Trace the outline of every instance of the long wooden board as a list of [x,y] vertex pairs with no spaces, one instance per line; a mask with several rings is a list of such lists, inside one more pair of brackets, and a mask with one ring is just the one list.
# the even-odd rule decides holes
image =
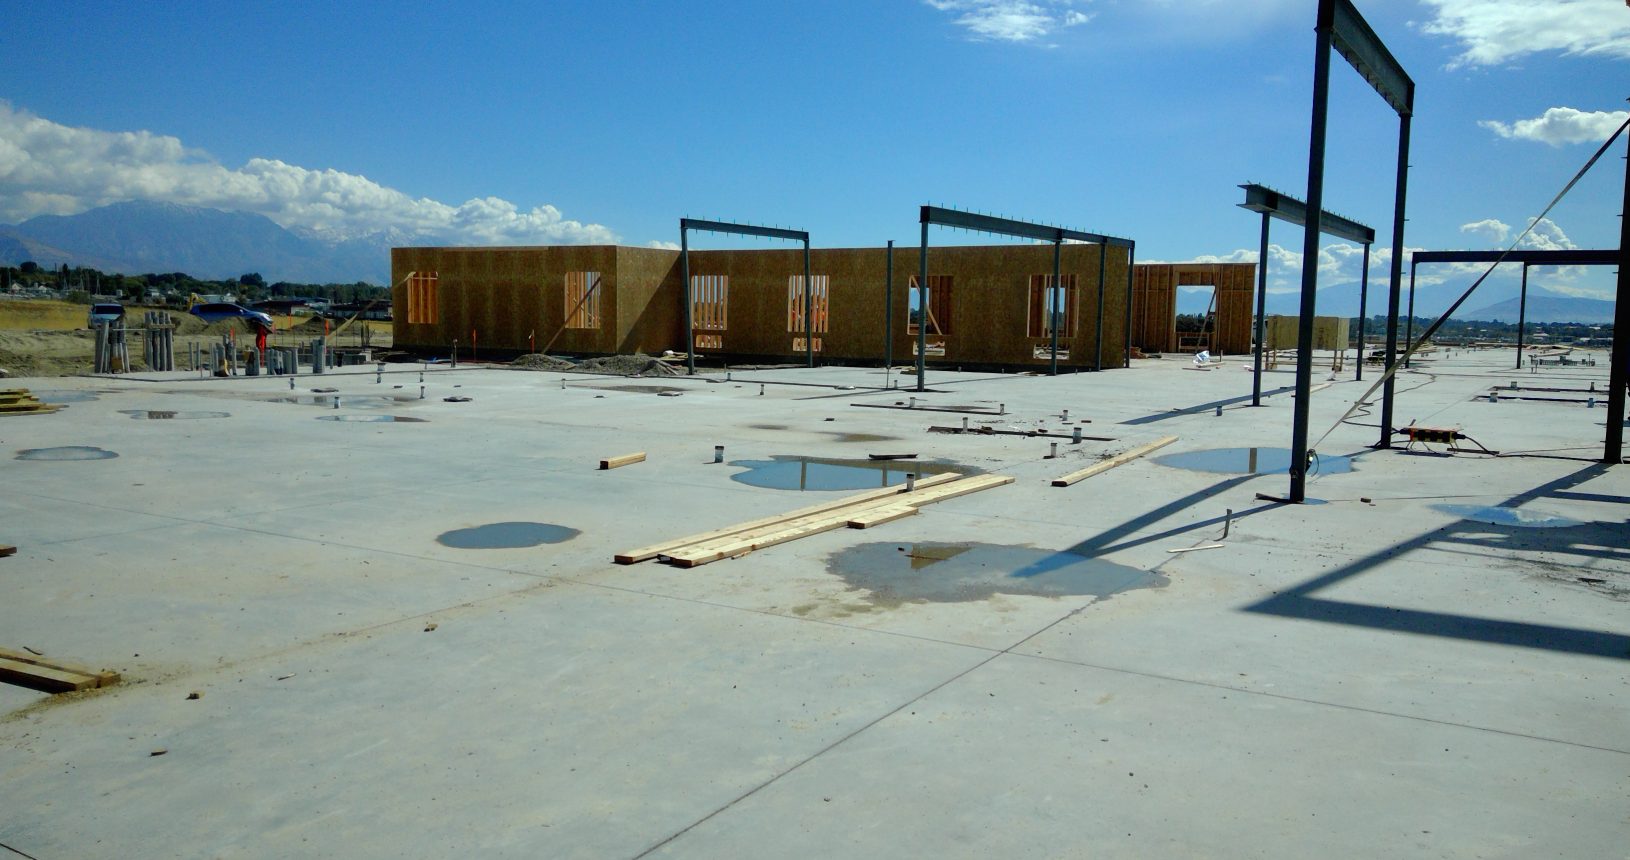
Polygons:
[[68,692],[107,686],[118,682],[120,677],[117,672],[93,669],[57,659],[0,647],[0,681],[11,683],[47,692]]
[[599,470],[608,470],[631,464],[646,461],[646,452],[633,453],[601,459],[599,465]]
[[[731,535],[783,521],[900,495],[906,491],[903,485],[895,485],[799,509],[782,514],[745,522],[616,554],[613,560],[619,564],[631,564],[658,557],[666,551],[704,541]],[[941,473],[916,481],[916,489],[920,490],[957,480],[964,476],[954,473]]]
[[1071,485],[1087,478],[1140,458],[1178,440],[1177,436],[1168,436],[1147,444],[1134,448],[1081,470],[1052,479],[1051,486],[1062,487]]

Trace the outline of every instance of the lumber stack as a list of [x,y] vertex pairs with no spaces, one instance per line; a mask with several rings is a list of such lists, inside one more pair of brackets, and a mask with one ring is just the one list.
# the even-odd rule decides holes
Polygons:
[[61,406],[45,403],[32,395],[27,388],[14,388],[12,389],[0,389],[0,414],[16,414],[49,413],[57,411]]
[[109,686],[120,681],[120,675],[113,671],[92,669],[75,664],[29,652],[0,648],[0,681],[52,693],[70,692]]
[[658,557],[680,567],[693,567],[839,528],[868,528],[913,515],[924,505],[1011,483],[1012,476],[939,474],[918,481],[910,492],[902,486],[884,488],[829,502],[617,554],[613,560],[620,564],[631,564]]

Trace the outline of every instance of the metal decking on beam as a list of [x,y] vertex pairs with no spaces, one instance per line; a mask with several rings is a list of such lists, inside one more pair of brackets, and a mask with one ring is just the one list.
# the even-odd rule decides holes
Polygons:
[[681,218],[681,231],[685,230],[756,236],[809,242],[809,233],[805,231],[699,219]]
[[928,205],[921,206],[920,223],[936,225],[1052,242],[1074,241],[1131,248],[1135,243],[1129,239],[969,212]]
[[[1300,226],[1307,225],[1307,206],[1304,201],[1255,183],[1239,185],[1246,193],[1246,201],[1240,207]],[[1368,245],[1375,242],[1375,232],[1373,228],[1332,213],[1325,211],[1320,219],[1319,228],[1322,233]]]
[[1532,265],[1610,265],[1619,263],[1620,252],[1616,250],[1567,249],[1563,250],[1416,251],[1411,254],[1411,264],[1436,263],[1491,263],[1496,261]]

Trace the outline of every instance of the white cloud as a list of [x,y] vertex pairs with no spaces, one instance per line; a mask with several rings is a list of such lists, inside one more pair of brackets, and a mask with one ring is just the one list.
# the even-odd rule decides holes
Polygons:
[[940,11],[959,15],[953,22],[965,28],[974,41],[994,40],[1021,43],[1037,43],[1059,30],[1080,25],[1091,20],[1091,14],[1080,10],[1077,0],[923,0],[926,4]]
[[1510,225],[1496,219],[1491,218],[1461,225],[1460,231],[1464,233],[1481,234],[1486,234],[1494,244],[1504,243],[1509,236],[1511,229]]
[[1579,247],[1568,237],[1559,225],[1547,218],[1537,220],[1530,219],[1533,228],[1525,235],[1520,243],[1520,247],[1538,250],[1575,250]]
[[[1630,111],[1582,111],[1568,107],[1552,107],[1538,118],[1522,119],[1510,124],[1492,120],[1479,121],[1479,125],[1493,131],[1503,138],[1541,141],[1554,147],[1572,143],[1601,143],[1630,117]],[[1630,17],[1630,9],[1625,13]]]
[[663,240],[649,240],[645,245],[647,248],[676,251],[682,250],[680,244],[675,242]]
[[1630,14],[1617,0],[1424,0],[1434,11],[1434,17],[1422,26],[1425,33],[1451,37],[1461,44],[1463,51],[1450,64],[1450,68],[1495,65],[1533,53],[1557,51],[1565,55],[1602,56],[1618,59],[1630,59]]
[[415,198],[361,176],[330,169],[316,170],[258,157],[235,169],[222,166],[203,151],[185,147],[178,138],[145,132],[115,132],[65,126],[21,110],[0,99],[0,222],[15,222],[42,214],[70,214],[124,200],[158,201],[258,213],[287,228],[306,231],[330,238],[348,238],[389,230],[456,244],[529,244],[614,243],[618,237],[606,227],[566,219],[556,207],[544,205],[525,210],[498,197],[474,198],[456,206],[426,198]]

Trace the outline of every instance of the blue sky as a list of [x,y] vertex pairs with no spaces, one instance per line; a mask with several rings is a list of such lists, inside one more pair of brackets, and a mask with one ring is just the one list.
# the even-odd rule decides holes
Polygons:
[[[261,212],[290,228],[339,236],[387,230],[465,244],[674,243],[682,214],[804,228],[824,247],[916,243],[916,206],[929,202],[1134,237],[1140,260],[1255,259],[1258,221],[1235,205],[1247,180],[1305,194],[1314,0],[945,0],[854,3],[494,3],[447,6],[376,4],[29,4],[9,0],[0,56],[0,224],[138,197]],[[1418,83],[1407,243],[1410,248],[1489,248],[1524,227],[1625,115],[1630,66],[1630,10],[1620,0],[1360,0],[1359,7]],[[1390,234],[1395,116],[1338,57],[1334,62],[1326,206]],[[1623,144],[1543,224],[1535,247],[1611,247],[1617,244]],[[1274,291],[1294,290],[1300,264],[1301,232],[1284,224],[1274,229]],[[1574,295],[1609,295],[1608,272],[1537,272],[1534,281]],[[1357,250],[1335,245],[1322,262],[1321,287],[1357,280]],[[1001,241],[937,231],[933,242]],[[1470,276],[1446,270],[1444,289]],[[730,237],[711,246],[754,245]]]

